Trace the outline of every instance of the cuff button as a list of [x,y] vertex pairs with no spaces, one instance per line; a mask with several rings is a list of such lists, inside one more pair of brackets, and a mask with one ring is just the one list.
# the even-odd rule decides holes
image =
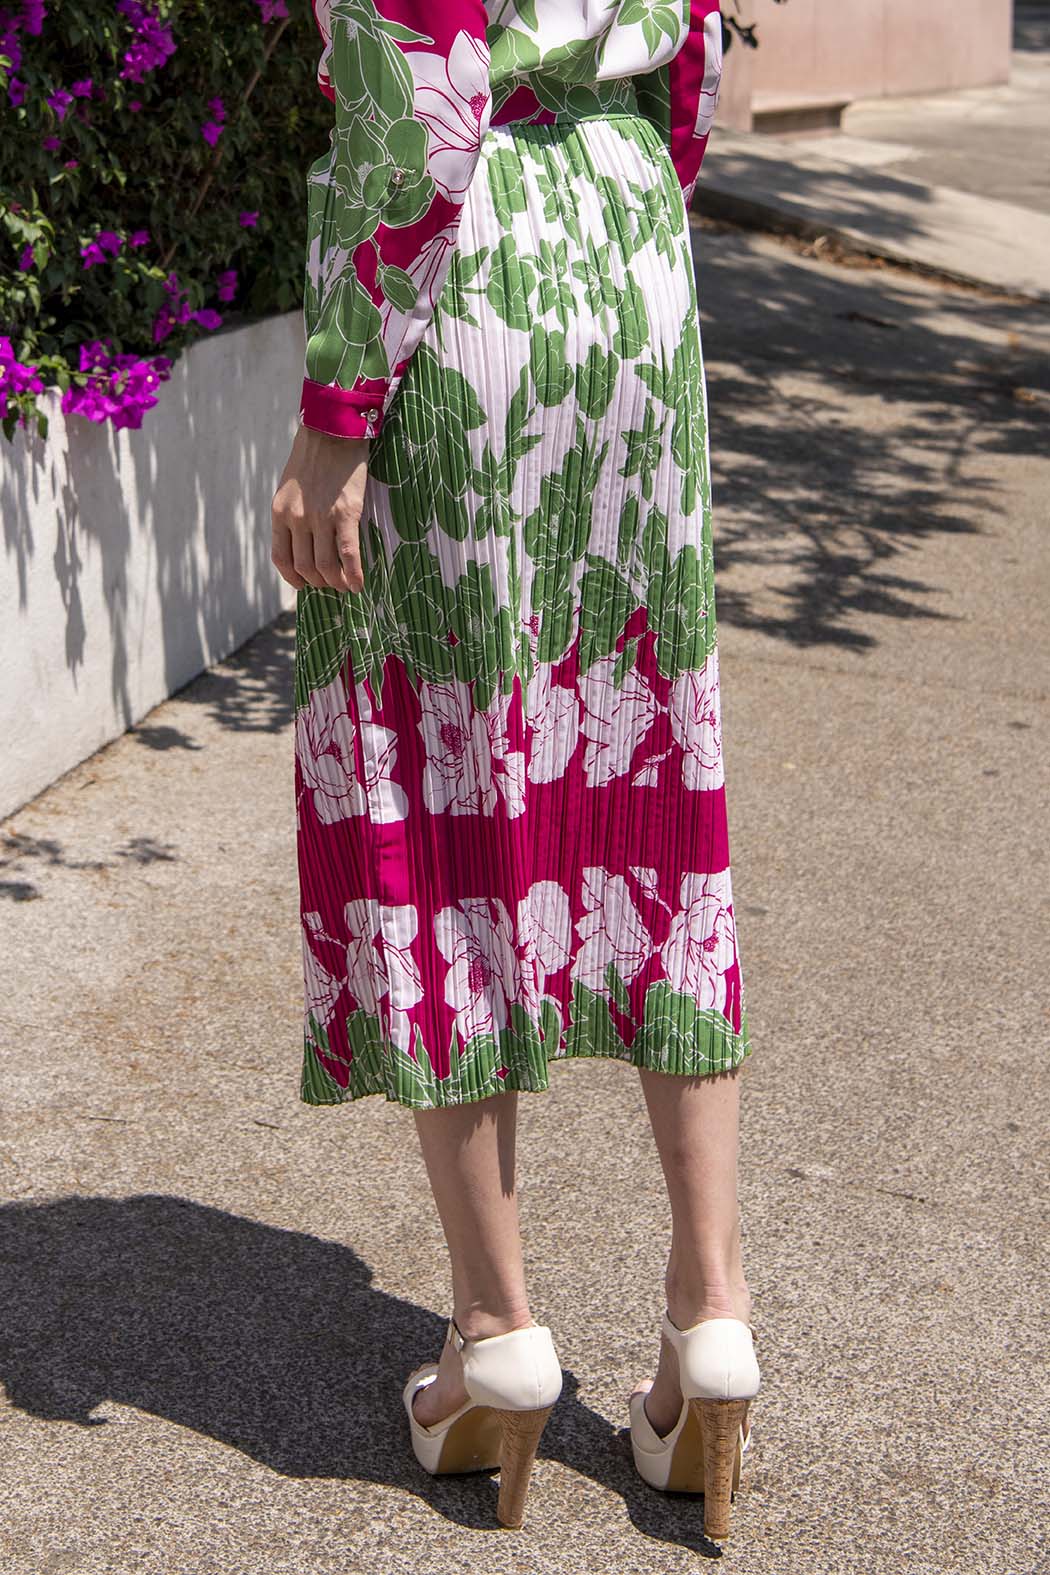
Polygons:
[[379,418],[380,412],[377,408],[373,407],[364,411],[364,416],[367,421],[372,422],[376,421]]
[[405,170],[398,168],[393,170],[390,178],[393,184],[400,186],[403,182],[405,178]]

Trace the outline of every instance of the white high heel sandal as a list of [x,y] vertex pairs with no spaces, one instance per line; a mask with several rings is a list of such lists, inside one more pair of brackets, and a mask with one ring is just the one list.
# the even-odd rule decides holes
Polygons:
[[417,1420],[412,1406],[415,1394],[436,1380],[439,1364],[430,1362],[415,1369],[404,1385],[403,1400],[408,1415],[414,1452],[419,1463],[432,1475],[500,1469],[497,1517],[503,1526],[516,1529],[523,1524],[525,1502],[540,1436],[562,1388],[562,1371],[548,1326],[538,1324],[477,1340],[464,1337],[450,1317],[446,1337],[462,1355],[464,1385],[471,1399],[449,1416],[427,1427]]
[[645,1412],[644,1397],[652,1387],[651,1380],[639,1385],[630,1398],[630,1433],[635,1466],[646,1482],[665,1491],[704,1493],[704,1533],[723,1540],[729,1536],[730,1504],[739,1485],[743,1454],[751,1443],[751,1430],[747,1423],[749,1406],[760,1386],[760,1373],[754,1350],[755,1326],[735,1318],[711,1317],[683,1331],[671,1322],[665,1308],[661,1328],[677,1355],[683,1406],[674,1428],[663,1437],[656,1433]]

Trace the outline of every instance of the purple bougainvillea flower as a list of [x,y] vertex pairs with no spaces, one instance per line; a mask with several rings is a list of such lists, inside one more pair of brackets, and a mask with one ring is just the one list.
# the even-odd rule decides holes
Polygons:
[[81,256],[85,259],[82,267],[87,268],[107,260],[106,253],[116,255],[120,250],[123,243],[120,235],[112,231],[103,231],[98,233],[95,240],[80,249]]
[[35,366],[20,362],[15,354],[11,340],[6,336],[0,336],[0,397],[28,392],[42,392],[44,386],[37,373]]
[[117,0],[117,9],[130,21],[135,33],[134,42],[125,54],[120,77],[137,82],[141,81],[145,73],[163,65],[176,48],[170,29],[161,23],[142,0]]
[[137,112],[141,110],[142,106],[142,102],[136,99],[129,101],[127,107],[132,112]]
[[80,166],[76,159],[71,159],[66,161],[65,160],[63,167],[67,169],[74,169]]
[[4,22],[0,16],[0,50],[11,63],[10,69],[15,72],[21,65],[21,50],[14,27]]
[[145,358],[129,353],[115,355],[111,354],[111,341],[90,341],[80,346],[80,370],[92,374],[84,387],[72,385],[63,396],[61,409],[66,413],[78,414],[95,421],[109,420],[115,428],[140,428],[144,411],[156,404],[155,389],[170,376],[171,360],[164,356]]
[[239,222],[241,226],[247,228],[256,226],[259,215],[258,209],[254,211],[242,211],[239,215]]
[[61,88],[47,96],[46,102],[54,109],[57,116],[60,120],[64,118],[69,106],[73,101],[72,94]]
[[194,319],[205,329],[213,330],[221,326],[223,320],[221,314],[210,308],[202,308],[192,314]]
[[140,229],[133,232],[129,238],[129,246],[136,247],[147,245],[150,240],[150,232],[146,229]]
[[42,31],[43,20],[46,13],[46,6],[43,0],[22,0],[21,9],[22,13],[21,24],[27,33],[38,37]]
[[157,313],[152,326],[152,336],[155,343],[165,339],[175,326],[186,322],[192,317],[193,313],[175,272],[169,272],[164,285],[165,292],[170,296],[170,301]]
[[21,271],[27,271],[33,266],[34,258],[34,254],[32,245],[27,243],[24,247],[19,260],[19,267]]
[[58,136],[50,135],[42,140],[41,146],[47,151],[53,152],[58,150],[61,146],[61,140]]
[[288,17],[288,13],[285,0],[256,0],[262,14],[263,23],[267,23],[275,19]]
[[85,79],[73,83],[71,88],[72,94],[76,97],[90,97],[93,90],[93,83],[91,79]]
[[224,104],[221,98],[215,97],[207,102],[207,107],[211,114],[212,119],[204,123],[201,129],[202,135],[210,145],[215,146],[224,128],[222,124],[226,115]]
[[217,293],[219,300],[225,303],[232,301],[236,293],[237,285],[237,272],[234,268],[219,274],[217,280]]

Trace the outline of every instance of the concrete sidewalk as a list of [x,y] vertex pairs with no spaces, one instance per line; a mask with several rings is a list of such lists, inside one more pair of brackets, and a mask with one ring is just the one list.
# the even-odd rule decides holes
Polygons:
[[769,229],[782,229],[812,239],[827,235],[846,247],[1015,295],[1050,301],[1050,9],[1020,18],[1010,84],[950,94],[854,103],[845,114],[842,131],[833,135],[783,138],[715,130],[693,204],[700,214]]
[[[765,238],[696,226],[711,413],[716,568],[735,907],[755,1048],[744,1073],[740,1202],[763,1380],[726,1558],[740,1575],[865,1575],[884,1565],[916,1575],[1033,1575],[1046,1570],[1047,1307],[1048,924],[1050,449],[1046,406],[1017,392],[1047,387],[1049,316],[890,270],[838,269]],[[716,1550],[700,1536],[701,1502],[656,1494],[635,1476],[625,1433],[627,1393],[654,1365],[670,1222],[637,1078],[628,1066],[595,1060],[555,1068],[548,1092],[520,1097],[519,1186],[533,1313],[555,1330],[566,1386],[544,1437],[522,1533],[498,1530],[490,1477],[428,1478],[411,1455],[399,1389],[410,1368],[438,1354],[450,1302],[442,1238],[408,1112],[376,1099],[329,1111],[298,1104],[301,981],[294,837],[291,620],[288,614],[0,826],[0,1186],[0,1565],[5,1575],[572,1575],[685,1575]]]

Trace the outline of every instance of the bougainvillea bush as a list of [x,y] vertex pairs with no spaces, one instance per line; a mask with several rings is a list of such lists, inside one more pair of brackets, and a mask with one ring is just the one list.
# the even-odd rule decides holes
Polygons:
[[117,427],[139,427],[181,350],[218,327],[302,305],[307,169],[327,146],[332,108],[315,84],[320,42],[307,0],[68,0],[0,0],[0,420],[7,438],[32,422],[45,437],[48,419],[37,398],[46,387],[61,387],[63,412]]

